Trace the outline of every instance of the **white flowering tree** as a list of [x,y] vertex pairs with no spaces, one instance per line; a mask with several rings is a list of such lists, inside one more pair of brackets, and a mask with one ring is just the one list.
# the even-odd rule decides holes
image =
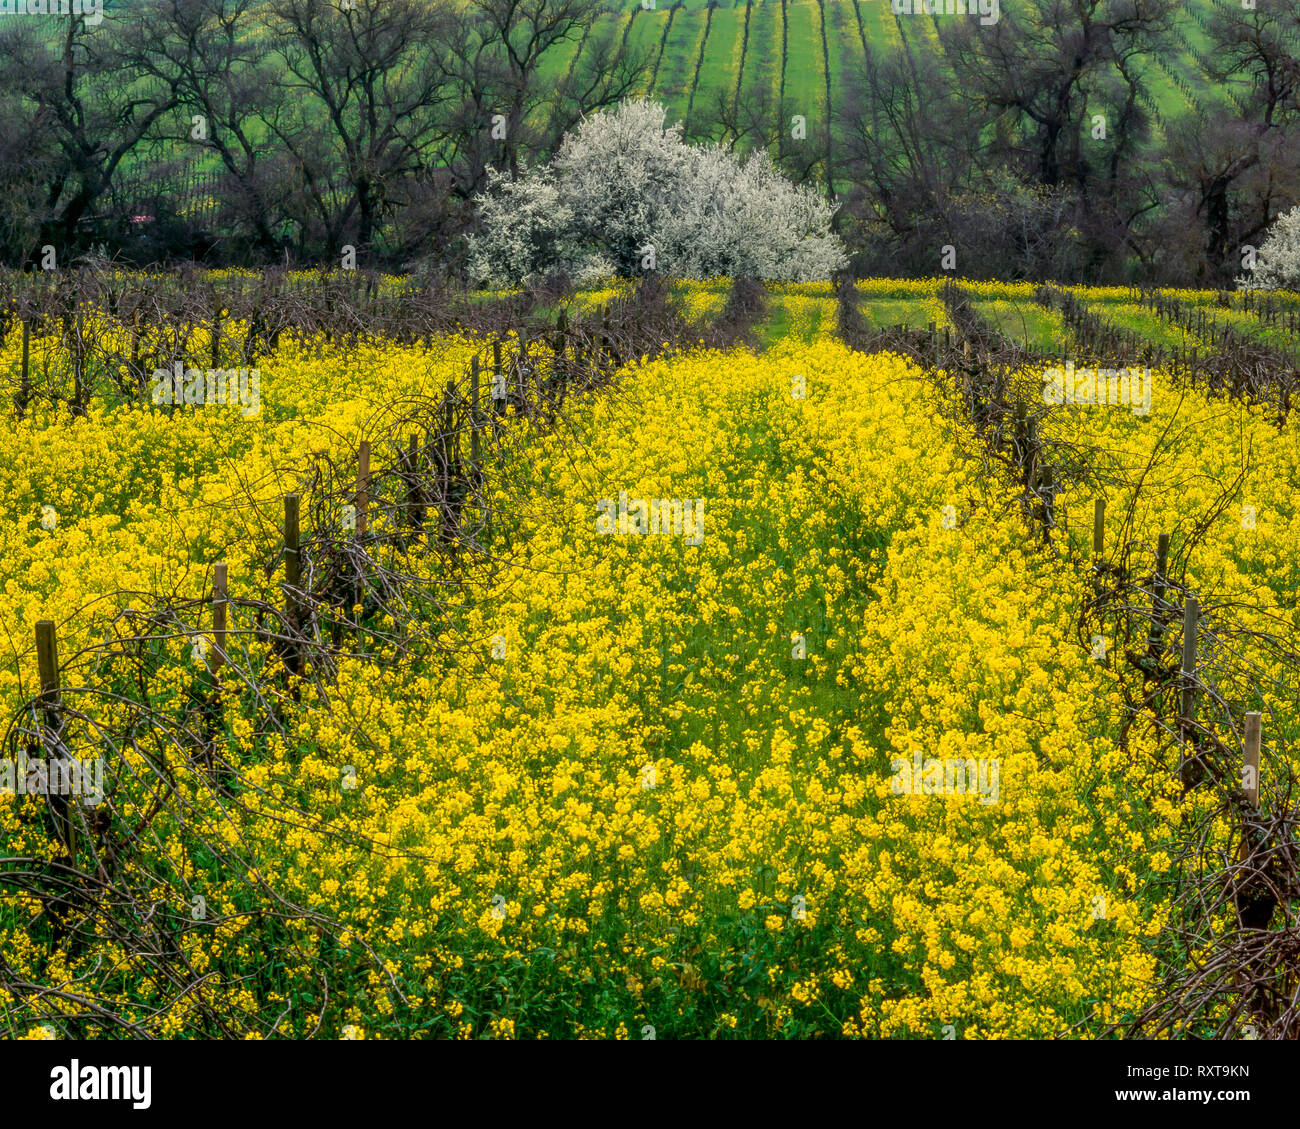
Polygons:
[[715,145],[694,150],[680,182],[674,208],[660,229],[664,257],[673,273],[691,277],[723,275],[802,281],[825,279],[847,263],[840,239],[829,229],[834,208],[811,187],[794,185],[779,172],[767,152],[759,149],[740,162],[728,149]]
[[666,108],[654,102],[635,100],[624,102],[614,110],[587,118],[563,139],[553,164],[562,192],[575,214],[575,237],[589,252],[601,254],[614,263],[618,275],[628,276],[638,271],[645,248],[653,244],[678,202],[683,175],[689,167],[691,150],[681,139],[681,126],[666,127]]
[[483,235],[474,238],[473,251],[482,278],[495,283],[510,284],[563,266],[573,253],[568,244],[573,217],[550,173],[544,168],[529,176],[513,180],[489,168],[487,191],[477,199]]
[[1279,289],[1300,290],[1300,206],[1279,217],[1270,228],[1257,254],[1256,265],[1251,275],[1237,279],[1238,286],[1247,289]]
[[835,210],[811,186],[796,186],[781,175],[766,152],[757,151],[742,160],[720,145],[693,147],[682,141],[680,126],[667,126],[665,107],[651,101],[634,100],[586,119],[564,139],[551,165],[511,181],[494,174],[488,190],[478,200],[481,233],[471,238],[471,273],[480,281],[509,286],[561,268],[580,279],[609,270],[626,278],[648,268],[683,277],[727,275],[803,281],[826,278],[848,262],[841,243],[829,228]]

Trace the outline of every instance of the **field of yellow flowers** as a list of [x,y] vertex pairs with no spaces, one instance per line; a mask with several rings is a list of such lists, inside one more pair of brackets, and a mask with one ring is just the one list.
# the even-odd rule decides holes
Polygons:
[[[1168,848],[1183,817],[1168,760],[1117,733],[1121,673],[1080,643],[1078,623],[1090,590],[1085,519],[1046,550],[1015,512],[1013,489],[962,444],[934,386],[910,361],[853,353],[824,332],[830,314],[797,306],[809,327],[761,353],[699,351],[627,367],[615,388],[578,400],[564,430],[537,430],[508,457],[527,464],[528,498],[502,495],[501,567],[435,629],[483,662],[423,658],[401,669],[343,658],[326,694],[304,685],[275,741],[253,740],[256,703],[233,691],[223,700],[222,737],[245,771],[238,803],[197,786],[186,791],[189,816],[238,849],[242,869],[186,856],[181,819],[158,821],[150,847],[210,909],[210,928],[185,931],[185,957],[200,986],[183,992],[126,960],[120,937],[81,951],[61,947],[41,900],[5,892],[0,903],[0,1022],[6,1035],[30,1035],[105,999],[146,1033],[175,1037],[211,1029],[209,1014],[240,1016],[238,1030],[298,1037],[836,1037],[968,1039],[1097,1035],[1143,1006],[1156,971],[1151,945],[1166,923]],[[311,466],[352,458],[358,440],[400,400],[463,374],[476,343],[447,337],[428,347],[309,348],[287,343],[261,362],[262,409],[101,407],[76,420],[37,411],[0,429],[2,705],[10,719],[34,693],[33,625],[53,618],[66,656],[99,642],[105,614],[149,593],[201,599],[217,559],[229,562],[232,595],[264,571],[282,493],[310,489]],[[1150,414],[1082,404],[1054,409],[1043,437],[1089,449],[1110,470],[1110,513],[1128,513],[1131,538],[1172,532],[1194,582],[1293,634],[1300,537],[1294,499],[1300,444],[1249,409],[1178,390],[1156,373]],[[51,850],[13,797],[0,808],[0,841],[14,857]],[[159,657],[155,695],[184,697],[198,676],[182,638]],[[1296,731],[1296,702],[1274,693],[1263,701],[1270,743],[1286,744]],[[267,912],[271,893],[341,925],[341,933]],[[979,766],[962,795],[943,766]],[[1063,496],[1060,512],[1091,516],[1091,498]],[[488,485],[516,477],[489,466]]]

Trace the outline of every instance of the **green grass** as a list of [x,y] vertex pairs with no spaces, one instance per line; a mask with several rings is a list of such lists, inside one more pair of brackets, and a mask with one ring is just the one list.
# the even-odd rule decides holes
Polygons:
[[725,95],[729,102],[733,100],[739,67],[743,32],[744,6],[742,1],[739,7],[718,9],[714,11],[695,97],[690,127],[695,136],[721,137],[721,130],[715,119],[715,109],[719,93]]
[[707,13],[701,8],[689,6],[676,13],[661,62],[654,94],[667,104],[674,121],[685,117],[691,84],[707,21]]
[[1224,327],[1229,327],[1236,333],[1258,344],[1272,348],[1289,355],[1295,360],[1300,359],[1300,337],[1290,332],[1284,324],[1272,324],[1259,315],[1256,309],[1245,310],[1241,304],[1244,296],[1240,293],[1234,294],[1234,306],[1227,308],[1217,305],[1212,292],[1190,301],[1180,300],[1180,305],[1191,314],[1203,309],[1207,320],[1205,333],[1201,336],[1207,341],[1218,337]]
[[[785,87],[790,113],[804,115],[808,120],[808,134],[810,139],[816,137],[823,126],[824,78],[818,14],[816,0],[786,0],[789,20]],[[788,131],[789,125],[787,120],[782,127]]]
[[977,301],[974,305],[977,315],[1006,338],[1039,350],[1052,351],[1063,349],[1071,337],[1058,311],[1047,309],[1033,302],[1001,299],[992,301]]
[[[895,48],[901,45],[896,23],[888,4],[878,0],[855,0],[862,20],[863,27],[869,46],[873,51],[879,48]],[[831,0],[832,4],[841,0]]]
[[864,317],[872,328],[884,329],[904,325],[913,328],[925,328],[931,320],[937,320],[931,303],[924,299],[899,299],[877,298],[863,301],[860,307]]
[[742,77],[742,98],[757,98],[761,92],[774,100],[779,90],[781,59],[781,24],[779,0],[756,0],[751,18],[750,35],[745,71]]
[[[719,90],[748,101],[760,90],[780,91],[783,82],[790,113],[807,117],[810,137],[819,137],[825,126],[826,76],[822,50],[822,18],[817,0],[786,0],[788,53],[783,77],[781,0],[753,0],[749,42],[743,74],[739,73],[747,0],[716,0],[689,125],[697,136],[719,137],[721,129],[713,120]],[[918,66],[926,56],[939,58],[942,72],[951,73],[938,30],[946,17],[894,17],[887,0],[824,0],[832,108],[843,97],[845,80],[867,66],[862,44],[877,59],[907,47]],[[1145,59],[1141,67],[1151,107],[1165,124],[1182,114],[1199,110],[1209,115],[1227,97],[1241,97],[1249,83],[1215,84],[1194,52],[1207,55],[1208,41],[1197,17],[1214,11],[1217,0],[1188,0],[1175,15],[1172,54]],[[666,102],[673,120],[684,120],[707,17],[707,0],[686,0],[676,15],[652,85],[648,76],[641,92]],[[652,67],[674,0],[658,0],[655,10],[638,10],[629,44],[652,48]],[[549,65],[548,76],[563,77],[575,45],[555,53],[566,58]],[[610,18],[621,32],[635,3],[628,0],[629,7]],[[1161,124],[1153,123],[1153,141],[1158,143],[1164,132]],[[1174,76],[1186,84],[1190,93],[1180,88]]]
[[1089,303],[1090,310],[1117,328],[1135,333],[1146,342],[1172,349],[1186,349],[1205,346],[1210,343],[1208,339],[1193,331],[1172,324],[1158,317],[1149,309],[1139,304],[1113,301],[1101,303]]

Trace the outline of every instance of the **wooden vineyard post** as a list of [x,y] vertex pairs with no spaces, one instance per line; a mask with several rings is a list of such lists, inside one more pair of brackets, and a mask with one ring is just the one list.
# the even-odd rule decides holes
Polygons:
[[547,397],[553,411],[556,404],[562,402],[564,394],[565,346],[565,334],[567,326],[567,318],[562,310],[558,316],[556,332],[553,342],[553,363],[552,374],[547,391]]
[[1194,682],[1196,659],[1199,608],[1196,598],[1189,594],[1186,601],[1184,616],[1184,630],[1181,675],[1182,684],[1179,717],[1179,726],[1181,738],[1179,772],[1185,788],[1191,783],[1190,759],[1186,752],[1186,744],[1191,739],[1195,705]]
[[1166,587],[1166,577],[1170,535],[1166,533],[1159,534],[1153,588],[1152,619],[1148,639],[1148,657],[1153,660],[1158,659],[1161,648],[1163,631],[1161,617]]
[[460,477],[462,464],[461,433],[464,423],[461,417],[463,411],[460,394],[454,381],[448,380],[446,393],[445,438],[446,460],[454,479]]
[[[1246,712],[1242,767],[1242,789],[1248,811],[1244,813],[1241,839],[1238,851],[1238,862],[1247,868],[1234,883],[1233,895],[1239,923],[1246,929],[1267,930],[1277,907],[1277,898],[1259,878],[1249,874],[1256,848],[1265,846],[1259,827],[1252,825],[1260,807],[1261,714],[1257,711]],[[1250,978],[1245,969],[1239,969],[1233,979],[1240,988]],[[1263,1009],[1258,1007],[1259,997],[1257,992],[1251,1002],[1254,1016],[1260,1016]]]
[[505,392],[501,350],[501,343],[499,339],[492,343],[493,361],[492,402],[493,428],[494,439],[499,436],[500,428],[499,418],[505,413]]
[[[438,438],[436,453],[438,464],[438,489],[436,498],[439,510],[436,536],[445,544],[454,548],[457,520],[457,495],[459,487],[459,443],[455,412],[456,390],[454,381],[448,380],[445,391],[443,428]],[[431,527],[428,532],[429,543],[432,548],[435,532]]]
[[132,311],[131,336],[131,348],[129,364],[130,371],[139,389],[143,392],[145,383],[144,376],[140,366],[140,346],[139,307]]
[[527,377],[528,365],[528,341],[525,331],[521,329],[518,335],[518,353],[515,368],[517,401],[516,406],[516,414],[529,414]]
[[[359,543],[365,538],[368,528],[368,515],[370,468],[371,452],[370,441],[364,439],[359,442],[358,455],[358,466],[354,505],[356,510],[355,535]],[[347,589],[348,614],[363,602],[364,582],[362,578],[358,577],[352,580]],[[360,638],[361,629],[359,613],[357,630]]]
[[358,452],[358,467],[355,496],[356,522],[356,534],[359,540],[366,535],[368,526],[369,481],[370,473],[370,441],[360,440]]
[[[60,762],[66,761],[60,740],[61,724],[59,709],[61,702],[56,627],[52,620],[41,620],[34,625],[40,687],[40,705],[49,734],[50,745],[45,748],[47,779],[50,783],[47,797],[57,836],[63,842],[75,866],[77,854],[74,827],[68,811],[69,801],[67,795],[53,785],[57,775],[49,762],[55,755]],[[65,762],[57,777],[64,777],[64,771],[71,772],[73,767]],[[47,740],[42,733],[42,745]]]
[[424,511],[420,478],[419,435],[412,432],[405,460],[407,468],[407,522],[415,532],[417,542],[424,526]]
[[413,529],[416,527],[414,475],[415,449],[418,437],[411,435],[408,446],[404,448],[399,445],[398,457],[402,470],[402,479],[405,484],[405,500],[402,513],[402,522],[405,527]]
[[[299,514],[300,497],[294,493],[284,497],[285,610],[288,629],[292,632],[299,628],[299,604],[297,593],[301,583]],[[292,673],[300,673],[298,647],[289,642],[286,646],[286,665]]]
[[1260,804],[1260,760],[1261,738],[1261,712],[1254,711],[1245,714],[1245,740],[1243,754],[1242,784],[1246,800],[1252,810],[1258,811]]
[[48,620],[37,621],[35,632],[39,677],[41,690],[40,702],[45,714],[46,724],[52,729],[58,729],[57,709],[60,703],[56,631],[55,624]]
[[30,389],[30,321],[29,317],[24,317],[22,323],[22,346],[19,409],[24,413],[31,394]]
[[212,608],[213,653],[209,664],[212,686],[202,705],[205,727],[203,755],[207,769],[211,771],[216,766],[218,735],[220,731],[222,714],[221,701],[222,697],[221,684],[218,676],[225,659],[228,594],[228,568],[226,562],[217,562],[214,566]]
[[1024,481],[1027,488],[1036,480],[1038,460],[1038,429],[1036,417],[1030,416],[1026,420],[1025,428]]
[[1105,501],[1102,497],[1095,500],[1094,511],[1093,547],[1094,561],[1099,564],[1103,554],[1105,514]]
[[226,562],[217,562],[214,568],[213,603],[212,619],[214,642],[214,650],[211,669],[214,676],[218,673],[225,660],[225,648],[227,624],[227,600],[228,567]]
[[1046,466],[1041,469],[1039,490],[1042,500],[1042,513],[1044,542],[1049,541],[1054,519],[1054,475],[1052,466]]
[[[284,496],[284,540],[285,562],[285,584],[290,588],[295,589],[299,587],[301,578],[299,553],[300,549],[300,538],[299,517],[300,497],[294,493]],[[286,598],[286,607],[293,615],[297,614],[297,599],[295,594],[289,593]]]
[[75,335],[74,366],[74,406],[79,412],[85,405],[85,360],[86,350],[84,338],[84,317],[82,307],[78,303],[74,319]]
[[479,355],[475,354],[471,361],[469,393],[470,457],[470,475],[476,490],[481,482],[481,458],[480,435],[480,364]]

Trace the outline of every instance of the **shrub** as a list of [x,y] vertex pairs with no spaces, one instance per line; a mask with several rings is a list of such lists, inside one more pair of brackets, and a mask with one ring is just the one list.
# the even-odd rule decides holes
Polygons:
[[1300,290],[1300,205],[1278,218],[1269,230],[1258,252],[1256,266],[1249,277],[1243,276],[1237,279],[1238,287],[1244,289],[1279,289]]
[[568,267],[565,241],[573,222],[572,212],[562,198],[554,179],[547,170],[542,169],[526,177],[511,179],[489,168],[489,189],[477,199],[482,234],[470,237],[470,272],[476,279],[497,284],[523,283]]

